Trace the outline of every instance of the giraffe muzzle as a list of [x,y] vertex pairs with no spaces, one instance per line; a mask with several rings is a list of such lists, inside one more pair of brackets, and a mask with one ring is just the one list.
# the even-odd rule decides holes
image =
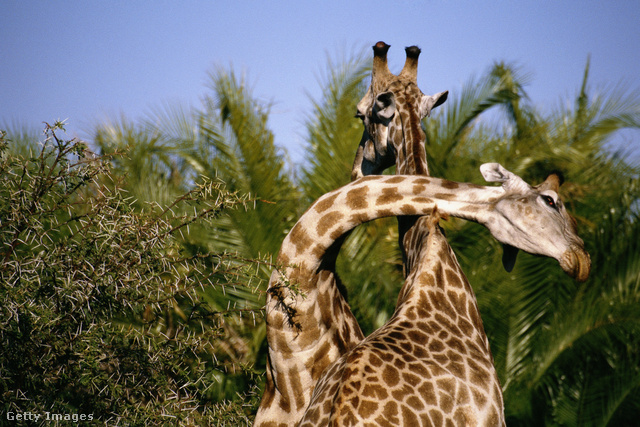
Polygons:
[[573,246],[563,254],[560,264],[563,270],[573,278],[581,282],[586,281],[590,273],[591,262],[589,254],[582,248]]

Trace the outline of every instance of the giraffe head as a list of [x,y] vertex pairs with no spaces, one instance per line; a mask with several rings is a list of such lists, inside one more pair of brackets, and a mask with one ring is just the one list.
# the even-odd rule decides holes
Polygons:
[[560,178],[555,174],[550,174],[544,182],[536,186],[531,186],[518,176],[496,163],[486,163],[481,166],[480,171],[487,182],[502,182],[501,194],[496,198],[491,207],[498,215],[493,215],[484,223],[495,238],[505,246],[503,263],[508,272],[513,267],[518,248],[530,253],[555,258],[565,272],[578,280],[583,281],[587,279],[590,271],[590,257],[584,247],[584,243],[577,233],[576,221],[567,211],[559,196]]
[[373,46],[374,54],[371,83],[365,95],[358,104],[356,116],[362,119],[364,126],[364,132],[356,154],[351,176],[352,180],[366,175],[379,174],[386,168],[396,165],[400,174],[406,169],[411,170],[413,174],[428,174],[424,144],[426,138],[421,126],[421,120],[430,114],[431,110],[445,102],[448,95],[447,91],[431,96],[424,95],[417,85],[417,68],[420,49],[415,46],[406,48],[406,62],[400,74],[396,76],[389,71],[387,63],[387,52],[390,46],[381,41]]

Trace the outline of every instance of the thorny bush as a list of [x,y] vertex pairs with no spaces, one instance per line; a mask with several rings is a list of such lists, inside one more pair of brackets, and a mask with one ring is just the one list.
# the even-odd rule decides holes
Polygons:
[[[196,424],[211,422],[211,416],[248,420],[238,407],[212,403],[210,393],[219,372],[232,370],[251,377],[252,369],[235,358],[216,357],[223,338],[263,316],[258,309],[231,306],[223,312],[211,308],[201,296],[215,287],[234,286],[257,292],[254,270],[257,261],[239,259],[228,254],[188,253],[182,244],[190,226],[204,225],[227,210],[246,204],[248,198],[226,191],[222,183],[204,179],[168,206],[151,205],[138,212],[110,171],[108,158],[94,156],[80,140],[60,138],[62,123],[45,126],[45,137],[35,153],[25,157],[13,154],[5,133],[0,134],[0,314],[0,399],[3,413],[16,412],[71,414],[91,414],[94,422],[125,425]],[[245,400],[256,403],[255,395]]]

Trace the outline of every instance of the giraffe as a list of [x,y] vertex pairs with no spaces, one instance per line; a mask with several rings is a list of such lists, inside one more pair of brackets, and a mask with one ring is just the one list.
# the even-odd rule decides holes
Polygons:
[[[380,425],[424,425],[504,425],[504,407],[500,385],[493,363],[493,359],[478,310],[475,296],[450,247],[437,226],[438,217],[398,217],[405,267],[406,281],[399,295],[395,313],[390,321],[329,367],[317,384],[311,403],[300,426],[373,424]],[[415,83],[419,48],[407,48],[407,61],[399,77],[391,74],[386,66],[387,45],[381,42],[374,46],[374,66],[371,86],[358,107],[358,116],[363,119],[365,130],[354,164],[352,178],[379,172],[390,164],[393,157],[383,150],[392,147],[398,174],[428,175],[419,107],[417,100],[421,94]],[[557,209],[558,176],[552,175],[539,188],[539,201]],[[508,191],[523,191],[527,185],[521,180],[512,180]],[[575,276],[583,281],[588,274],[589,259],[587,254],[584,259],[586,271]],[[498,172],[494,178],[509,175],[498,167],[491,172]],[[384,111],[386,122],[379,119],[379,111]]]
[[554,191],[558,183],[550,178],[539,186],[532,187],[497,163],[481,165],[481,172],[487,182],[501,182],[499,187],[460,183],[438,178],[415,176],[365,176],[324,195],[311,205],[284,239],[277,260],[279,267],[272,272],[267,293],[266,314],[268,350],[267,383],[255,421],[255,425],[274,426],[297,425],[310,401],[315,385],[325,369],[363,340],[362,333],[339,289],[339,283],[335,273],[335,259],[346,234],[359,224],[382,217],[429,214],[436,205],[443,214],[474,221],[486,226],[497,240],[532,253],[556,258],[565,272],[583,281],[589,274],[590,260],[583,243],[576,233],[575,224]]
[[362,425],[397,426],[504,426],[503,399],[488,341],[482,323],[473,291],[445,237],[438,226],[440,216],[435,207],[432,215],[419,218],[418,223],[422,225],[412,237],[421,241],[413,262],[415,266],[401,290],[395,312],[389,321],[333,364],[318,382],[309,407],[300,423],[301,427],[337,425],[349,426]]
[[[417,46],[406,47],[406,63],[398,76],[389,71],[386,57],[389,46],[382,41],[373,46],[374,60],[370,89],[358,105],[358,116],[364,121],[366,140],[373,140],[372,146],[375,152],[386,146],[391,146],[395,155],[396,175],[429,175],[425,149],[426,137],[421,126],[421,120],[434,108],[446,101],[448,92],[442,92],[432,97],[424,96],[417,84],[418,58],[421,52]],[[466,284],[462,296],[469,304],[470,312],[466,312],[467,304],[440,304],[429,307],[436,312],[442,310],[447,315],[447,307],[453,307],[464,312],[456,313],[464,324],[474,319],[473,327],[465,329],[455,337],[455,343],[470,340],[482,350],[475,353],[475,360],[466,362],[468,376],[481,375],[489,380],[473,386],[474,396],[481,396],[483,409],[472,407],[466,404],[461,407],[485,411],[491,408],[492,419],[488,425],[504,424],[504,407],[501,387],[493,362],[493,358],[477,307],[475,295],[444,237],[432,239],[441,241],[443,259],[441,264],[435,257],[441,251],[427,250],[431,241],[426,238],[434,223],[424,217],[410,216],[397,217],[399,242],[403,258],[403,269],[406,281],[400,294],[393,319],[376,333],[372,340],[377,343],[399,332],[394,325],[402,321],[410,321],[404,313],[404,305],[410,305],[420,307],[421,295],[407,290],[426,287],[420,280],[431,269],[441,271],[444,261],[453,260],[455,274],[463,279],[458,282]],[[441,341],[441,352],[429,352],[416,360],[426,368],[442,368],[445,375],[425,384],[433,388],[427,395],[421,396],[426,390],[415,392],[412,401],[418,402],[422,397],[431,399],[449,392],[447,384],[458,384],[461,380],[447,371],[443,363],[434,362],[434,357],[441,358],[445,348]],[[439,399],[430,403],[431,423],[436,424],[439,417],[443,420],[449,416],[448,400]],[[373,163],[364,158],[359,162],[357,156],[352,172],[352,178],[373,172],[370,166],[375,166],[376,157],[369,155]],[[405,333],[406,348],[396,346],[389,356],[397,358],[411,356],[410,348],[424,344],[414,341]],[[350,355],[349,370],[361,368],[368,362],[353,355],[359,350],[353,350]],[[342,419],[354,418],[363,419],[347,411],[356,409],[346,405],[346,409],[335,409],[334,413]],[[448,417],[458,425],[484,425],[475,417],[454,419]],[[503,260],[508,271],[513,267],[516,251],[505,250]],[[408,407],[403,409],[407,416],[415,416],[423,411]],[[462,378],[461,390],[469,391],[466,378]],[[413,425],[418,423],[406,418],[402,425]],[[337,371],[344,375],[346,359]],[[359,347],[360,352],[364,348],[371,350],[370,342]],[[389,119],[385,121],[377,119],[381,113]],[[444,325],[435,323],[439,332],[443,330]],[[441,278],[444,287],[451,285]],[[448,350],[449,354],[456,352],[454,348]],[[348,382],[340,385],[346,390]],[[381,139],[388,138],[386,145]],[[384,368],[379,367],[375,370],[379,372]],[[380,162],[380,169],[386,165]],[[384,156],[376,156],[380,161]],[[428,108],[420,107],[424,103]],[[408,385],[400,381],[401,386]]]
[[[397,218],[400,244],[406,281],[400,294],[393,319],[376,333],[372,341],[377,342],[399,332],[395,326],[398,322],[411,321],[404,312],[405,305],[421,307],[421,294],[406,290],[426,287],[420,280],[431,268],[440,272],[445,262],[454,259],[452,271],[463,279],[454,283],[465,283],[463,297],[470,307],[467,313],[467,304],[435,304],[430,307],[433,311],[431,318],[440,310],[447,316],[447,308],[452,307],[463,312],[454,314],[465,323],[473,320],[474,327],[460,330],[455,342],[466,342],[471,339],[482,350],[475,353],[475,360],[468,361],[466,374],[470,377],[481,375],[489,380],[473,386],[474,395],[482,398],[482,409],[476,405],[475,412],[484,412],[491,408],[491,423],[480,422],[476,417],[455,419],[457,425],[495,425],[504,424],[504,407],[501,387],[493,362],[493,358],[477,307],[475,295],[444,237],[432,239],[441,241],[443,260],[442,264],[434,257],[441,251],[427,250],[431,241],[426,238],[434,225],[424,217],[402,216]],[[374,60],[370,90],[358,105],[358,115],[363,121],[368,141],[372,139],[374,149],[390,145],[395,156],[396,175],[429,175],[425,148],[426,136],[422,130],[421,121],[431,110],[422,108],[420,99],[425,99],[424,103],[433,108],[447,100],[447,91],[427,98],[417,86],[417,69],[420,50],[416,45],[406,48],[406,60],[402,72],[396,76],[389,71],[386,57],[389,46],[382,41],[373,46]],[[426,383],[433,388],[427,396],[421,396],[421,392],[415,392],[414,399],[431,398],[448,393],[447,385],[462,382],[461,389],[468,393],[467,378],[460,379],[446,370],[445,364],[434,361],[434,357],[441,358],[445,348],[441,341],[442,351],[431,352],[416,360],[427,368],[443,368],[444,377]],[[429,410],[432,414],[431,423],[436,424],[438,416],[443,420],[449,416],[448,401],[441,399],[433,402]],[[424,343],[414,341],[405,333],[406,347],[395,346],[389,357],[400,358],[410,356],[412,346],[420,346]],[[351,352],[348,371],[362,367],[368,362],[352,355],[364,349],[371,350],[372,343],[368,343]],[[360,163],[356,157],[351,178],[371,172],[364,157]],[[517,251],[505,249],[503,260],[507,270],[512,269]],[[334,413],[342,419],[354,417],[353,413],[341,414],[342,409],[335,409]],[[388,119],[386,123],[376,119],[381,110]],[[405,414],[417,415],[414,408],[404,408]],[[337,371],[344,375],[346,359]],[[444,287],[451,286],[444,278],[439,278]],[[405,419],[403,425],[415,425],[409,419]],[[448,349],[449,355],[457,352],[454,348]],[[345,412],[356,410],[346,405]],[[445,325],[437,324],[439,333]],[[345,391],[349,382],[340,385]],[[389,141],[385,144],[381,141],[385,136]],[[400,380],[401,387],[408,385]],[[384,368],[378,367],[375,371],[379,372]],[[465,403],[464,408],[472,408]],[[464,358],[469,358],[465,351]]]

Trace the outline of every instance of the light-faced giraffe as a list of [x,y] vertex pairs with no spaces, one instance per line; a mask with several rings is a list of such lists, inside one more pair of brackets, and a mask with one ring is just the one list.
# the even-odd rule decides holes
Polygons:
[[419,250],[415,253],[414,268],[409,275],[400,293],[396,310],[390,320],[331,366],[319,381],[311,403],[301,423],[301,427],[340,425],[345,426],[367,425],[390,426],[483,426],[492,427],[504,425],[502,393],[474,294],[451,249],[438,226],[439,216],[435,211],[430,217],[424,216],[418,220],[419,227],[413,237],[420,240]]
[[[406,232],[402,243],[407,255],[405,270],[408,276],[400,294],[394,315],[390,321],[330,367],[320,381],[301,425],[328,425],[338,421],[342,426],[371,423],[381,425],[421,425],[461,425],[504,425],[502,395],[486,335],[483,329],[474,294],[445,238],[435,226],[437,220],[430,221],[425,217],[398,217],[400,230]],[[428,175],[423,137],[419,122],[422,117],[415,112],[417,103],[405,103],[403,88],[386,68],[386,44],[380,43],[375,46],[374,70],[371,88],[359,106],[359,114],[365,121],[364,144],[370,144],[370,154],[375,154],[382,147],[394,146],[398,173]],[[355,159],[353,177],[381,170],[390,159],[378,154]],[[521,180],[503,180],[509,173],[494,165],[484,165],[483,175],[490,180],[505,181],[504,189],[517,193],[529,186]],[[382,123],[374,117],[381,99],[395,109],[413,108],[414,114],[406,114],[400,123],[392,120]],[[540,203],[559,209],[557,203],[558,179],[551,175],[547,181],[538,187]],[[401,76],[411,69],[414,85],[419,50],[407,48],[407,60]],[[587,253],[578,251],[583,272],[573,275],[582,280],[587,278],[590,262]],[[376,72],[386,77],[386,84],[376,83]],[[402,153],[416,153],[412,162],[401,157]],[[384,88],[382,97],[376,95],[375,86]],[[379,138],[388,138],[391,143],[380,142]],[[393,98],[400,98],[401,102],[394,105]],[[570,218],[567,223],[571,229],[574,225]],[[357,154],[364,152],[362,142]],[[408,133],[402,127],[418,131]],[[416,125],[407,124],[414,117]]]
[[480,170],[487,181],[503,183],[501,187],[487,187],[435,178],[415,176],[372,176],[364,177],[322,196],[305,212],[283,241],[276,263],[283,268],[273,271],[268,288],[266,309],[268,350],[267,383],[255,425],[289,426],[297,424],[308,405],[315,386],[323,371],[362,340],[362,334],[338,288],[335,273],[335,260],[341,243],[348,232],[359,224],[382,217],[429,214],[435,206],[444,214],[475,221],[486,226],[498,241],[532,253],[555,258],[567,273],[584,280],[589,272],[590,262],[582,241],[576,234],[574,223],[555,193],[552,180],[533,188],[499,164],[484,164]]

